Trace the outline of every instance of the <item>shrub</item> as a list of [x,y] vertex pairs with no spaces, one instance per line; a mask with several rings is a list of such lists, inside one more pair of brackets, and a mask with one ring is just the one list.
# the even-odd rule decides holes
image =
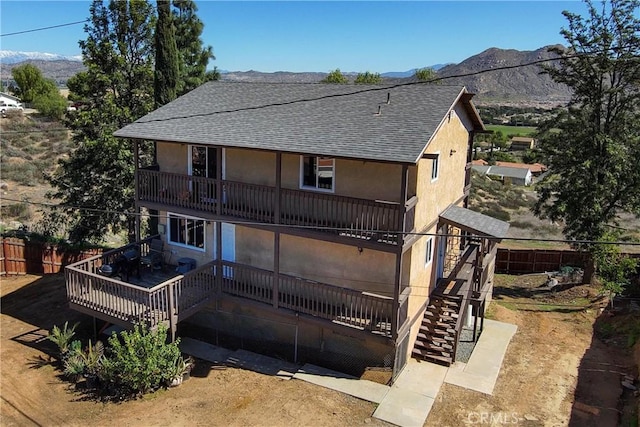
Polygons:
[[167,343],[167,328],[161,324],[156,331],[149,331],[147,327],[142,325],[136,325],[132,331],[124,331],[117,335],[113,335],[108,339],[109,349],[108,355],[102,363],[102,368],[98,374],[101,381],[116,387],[121,394],[134,395],[148,392],[160,387],[175,377],[175,367],[181,355],[177,342]]
[[56,324],[50,333],[47,338],[48,339],[57,345],[61,356],[63,359],[69,350],[71,342],[71,338],[75,335],[75,329],[78,325],[78,322],[71,327],[68,326],[68,322],[65,322],[63,327],[61,330]]

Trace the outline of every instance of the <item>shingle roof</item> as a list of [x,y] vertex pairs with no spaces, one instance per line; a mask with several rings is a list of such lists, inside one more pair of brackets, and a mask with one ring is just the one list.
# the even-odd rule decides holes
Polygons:
[[[202,86],[115,132],[118,137],[203,144],[362,159],[415,163],[449,111],[466,91],[463,87],[440,85],[414,85],[391,88],[382,86],[315,84],[253,83],[210,82]],[[477,114],[471,103],[461,100],[471,114]],[[387,105],[387,94],[391,95]]]
[[509,223],[494,218],[459,206],[452,205],[445,210],[440,216],[444,220],[483,236],[489,236],[501,239],[507,236],[507,233],[510,226]]

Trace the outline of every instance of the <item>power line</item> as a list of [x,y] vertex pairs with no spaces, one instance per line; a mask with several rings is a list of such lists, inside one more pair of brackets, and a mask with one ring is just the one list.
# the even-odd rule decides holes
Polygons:
[[68,23],[50,26],[37,28],[10,33],[0,34],[0,37],[2,37],[22,34],[52,29],[69,26],[74,25],[76,25],[88,22],[88,19],[84,19],[86,20],[72,22]]
[[[326,99],[344,97],[356,95],[363,93],[389,90],[401,87],[419,85],[429,84],[451,79],[474,76],[491,72],[513,69],[554,61],[577,58],[586,57],[592,54],[617,50],[612,48],[592,52],[589,54],[577,54],[561,56],[556,58],[540,59],[521,64],[509,65],[448,76],[444,76],[422,81],[415,81],[364,89],[341,93],[325,95],[312,98],[306,98],[276,103],[272,103],[253,106],[188,115],[146,120],[142,121],[137,121],[138,124],[143,123],[163,122],[198,117],[206,117],[216,115],[264,109],[265,108],[282,106],[315,101]],[[41,130],[34,131],[6,131],[1,133],[8,134],[24,134],[48,132]],[[47,131],[54,131],[73,130],[73,129],[62,128]]]
[[[360,229],[307,225],[309,226],[300,225],[278,224],[257,221],[237,220],[230,218],[223,221],[237,225],[255,226],[302,229],[339,232],[347,232],[360,231],[373,234],[378,233],[411,236],[418,236],[463,237],[459,234],[450,234],[421,232],[413,231],[407,232],[403,231],[383,230],[364,230]],[[134,212],[130,212],[95,208],[38,202],[8,198],[2,198],[2,200],[41,206],[57,209],[67,209],[129,216],[152,217],[164,218],[167,215],[153,215]],[[481,235],[474,235],[477,237],[486,238],[492,240],[527,241],[534,241],[556,243],[579,244],[596,244],[617,245],[640,246],[640,242],[614,241],[581,240],[538,238],[504,237],[500,237]],[[206,222],[216,222],[214,220],[199,218]],[[96,215],[84,215],[87,216],[98,216]]]
[[136,121],[137,124],[143,124],[157,122],[162,122],[199,117],[207,117],[215,115],[232,113],[262,109],[271,107],[275,107],[317,101],[327,99],[352,96],[364,93],[390,90],[401,87],[428,84],[434,83],[455,78],[468,77],[495,71],[499,71],[513,69],[553,61],[584,56],[579,54],[553,58],[537,60],[522,64],[504,66],[472,72],[434,78],[429,80],[407,82],[364,89],[341,93],[325,95],[311,98],[305,98],[288,101],[224,110],[180,116],[166,118],[152,119],[141,121]]

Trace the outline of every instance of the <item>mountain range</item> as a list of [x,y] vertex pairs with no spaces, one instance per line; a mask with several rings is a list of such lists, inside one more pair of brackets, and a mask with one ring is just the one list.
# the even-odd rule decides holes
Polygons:
[[[548,53],[548,46],[532,51],[521,51],[509,49],[490,48],[457,64],[439,64],[432,66],[445,84],[465,85],[470,91],[477,94],[477,102],[487,104],[524,104],[546,106],[553,106],[566,103],[570,99],[571,92],[566,86],[556,83],[547,75],[542,73],[539,65],[525,65],[516,68],[500,69],[501,67],[526,64],[536,61],[554,58],[554,54]],[[0,51],[0,78],[5,82],[11,79],[11,69],[25,63],[31,63],[40,69],[45,77],[53,79],[59,84],[64,85],[67,79],[85,68],[79,57],[66,57],[47,53]],[[312,83],[321,81],[328,74],[323,72],[290,72],[282,71],[269,73],[253,71],[221,71],[222,79],[230,81],[275,82],[301,82]],[[399,72],[386,72],[381,74],[385,83],[400,83],[414,80],[415,69]],[[358,73],[344,73],[352,81]]]

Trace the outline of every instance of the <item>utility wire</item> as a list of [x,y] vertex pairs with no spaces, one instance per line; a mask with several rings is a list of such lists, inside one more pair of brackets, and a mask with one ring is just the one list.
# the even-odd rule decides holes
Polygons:
[[[324,226],[277,224],[255,221],[225,219],[224,222],[231,223],[236,225],[257,226],[318,230],[324,231],[347,232],[360,231],[370,233],[403,235],[452,237],[461,237],[461,234],[450,234],[434,233],[411,231],[411,232],[387,230],[370,230]],[[163,218],[167,215],[153,215],[134,212],[130,212],[77,206],[73,206],[7,198],[2,198],[2,200],[41,206],[56,209],[65,209],[130,216],[153,217]],[[559,239],[539,238],[501,237],[482,235],[474,235],[475,237],[486,238],[490,240],[536,241],[575,244],[598,244],[619,245],[640,246],[640,242],[615,241],[615,242],[606,241],[584,240]],[[215,220],[193,217],[208,222],[215,222]]]
[[0,34],[0,37],[2,37],[22,34],[40,31],[68,26],[81,24],[89,21],[86,18],[85,20],[72,22],[68,23],[50,26],[37,28],[10,33]]

